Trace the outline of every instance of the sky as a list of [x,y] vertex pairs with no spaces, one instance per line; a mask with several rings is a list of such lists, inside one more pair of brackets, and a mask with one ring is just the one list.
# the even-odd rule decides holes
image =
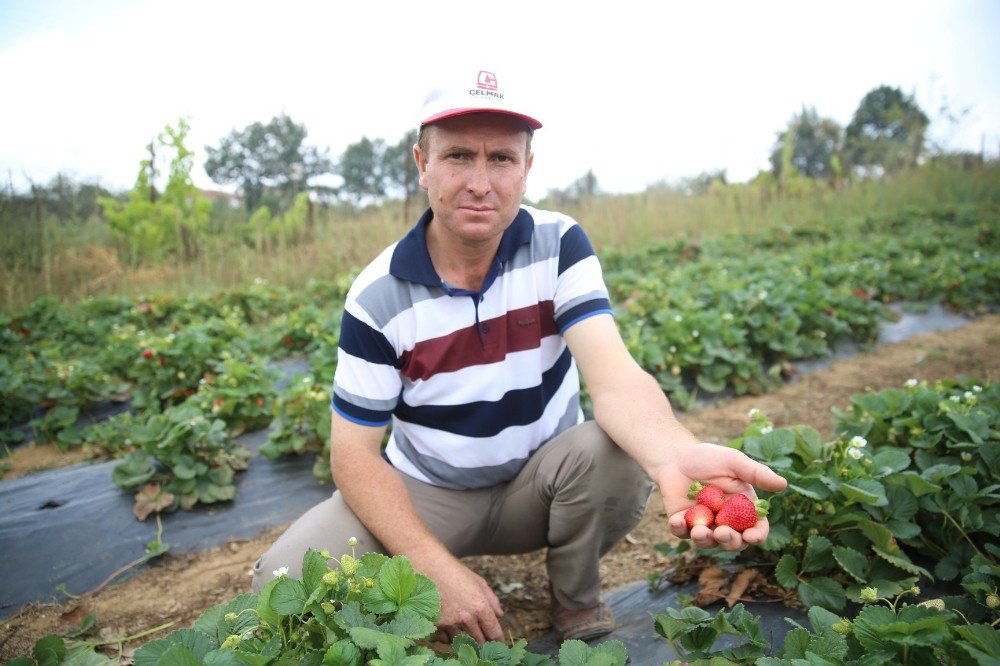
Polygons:
[[193,180],[201,187],[216,188],[204,172],[205,146],[215,146],[230,132],[284,113],[308,128],[307,142],[336,156],[363,136],[395,142],[416,125],[425,93],[455,68],[487,69],[518,89],[545,127],[536,132],[527,196],[536,199],[592,170],[604,192],[635,192],[652,185],[723,168],[731,182],[746,181],[765,168],[777,135],[805,105],[846,127],[864,94],[883,83],[910,93],[931,120],[930,140],[950,150],[1000,152],[1000,2],[992,0],[785,2],[570,2],[537,0],[394,2],[175,0],[0,0],[0,182],[22,189],[30,180],[46,182],[58,172],[120,190],[132,186],[147,143],[166,125],[187,117],[192,128],[187,145],[196,152]]

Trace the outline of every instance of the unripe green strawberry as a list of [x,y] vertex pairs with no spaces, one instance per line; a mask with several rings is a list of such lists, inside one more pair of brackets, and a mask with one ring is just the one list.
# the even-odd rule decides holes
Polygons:
[[714,521],[714,515],[710,508],[701,504],[696,504],[685,511],[684,518],[689,531],[697,525],[703,525],[707,527],[711,527]]
[[351,577],[356,573],[358,566],[358,561],[350,555],[344,554],[341,558],[340,562],[342,571],[346,576]]
[[941,599],[930,599],[919,603],[918,605],[921,606],[935,609],[939,611],[945,611],[945,602]]
[[995,593],[991,593],[986,596],[985,603],[986,606],[991,609],[995,609],[1000,608],[1000,596]]
[[845,619],[841,619],[841,620],[831,625],[831,629],[835,632],[842,635],[847,635],[851,633],[852,629],[852,624],[850,620]]
[[875,603],[878,599],[878,593],[877,588],[870,587],[866,587],[861,590],[859,597],[861,601],[865,603]]
[[336,587],[339,583],[340,578],[338,571],[332,570],[324,574],[322,578],[323,583],[331,587]]
[[769,503],[763,500],[755,502],[745,495],[739,493],[730,496],[726,499],[722,507],[716,515],[715,520],[716,524],[722,526],[728,526],[737,531],[742,532],[757,524],[759,517],[765,517]]

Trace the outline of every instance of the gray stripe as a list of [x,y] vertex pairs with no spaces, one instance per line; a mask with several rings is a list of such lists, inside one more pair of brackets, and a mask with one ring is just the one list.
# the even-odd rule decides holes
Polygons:
[[[398,428],[393,428],[393,438],[399,451],[434,485],[449,489],[459,490],[491,487],[514,479],[526,463],[527,458],[518,458],[497,465],[467,468],[454,466],[432,456],[420,453]],[[558,435],[579,422],[580,409],[579,402],[579,392],[570,398],[566,411],[560,419],[550,439]]]
[[440,289],[432,289],[426,286],[401,280],[391,275],[385,275],[377,279],[364,289],[357,299],[358,304],[369,314],[376,324],[377,328],[381,329],[398,314],[410,308],[416,303],[440,296],[442,292]]
[[351,393],[345,390],[335,383],[334,386],[334,394],[342,400],[358,407],[375,411],[390,412],[398,405],[398,399],[382,400],[368,398]]
[[[374,281],[358,295],[357,302],[369,315],[379,329],[384,328],[395,316],[424,300],[441,297],[443,290],[399,279],[391,275],[384,275]],[[505,273],[558,256],[560,239],[558,224],[535,225],[532,244],[521,246],[503,268]]]
[[526,267],[532,264],[554,258],[559,255],[560,243],[559,226],[555,224],[547,224],[541,225],[535,224],[531,245],[521,245],[504,267],[505,272]]
[[609,295],[607,291],[601,290],[596,290],[589,293],[570,300],[561,307],[555,314],[557,318],[563,313],[571,309],[580,304],[599,299],[609,299]]

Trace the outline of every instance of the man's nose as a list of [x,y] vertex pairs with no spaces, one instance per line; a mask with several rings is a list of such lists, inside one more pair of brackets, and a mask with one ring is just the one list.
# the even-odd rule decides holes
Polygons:
[[467,187],[470,192],[479,197],[485,196],[489,192],[491,188],[487,164],[475,164],[469,172]]

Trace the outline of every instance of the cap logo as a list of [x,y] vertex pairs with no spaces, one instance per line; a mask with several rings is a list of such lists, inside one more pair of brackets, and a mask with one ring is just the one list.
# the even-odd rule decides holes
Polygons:
[[497,80],[495,76],[492,72],[481,70],[478,75],[477,83],[477,87],[481,89],[494,91],[497,90]]

